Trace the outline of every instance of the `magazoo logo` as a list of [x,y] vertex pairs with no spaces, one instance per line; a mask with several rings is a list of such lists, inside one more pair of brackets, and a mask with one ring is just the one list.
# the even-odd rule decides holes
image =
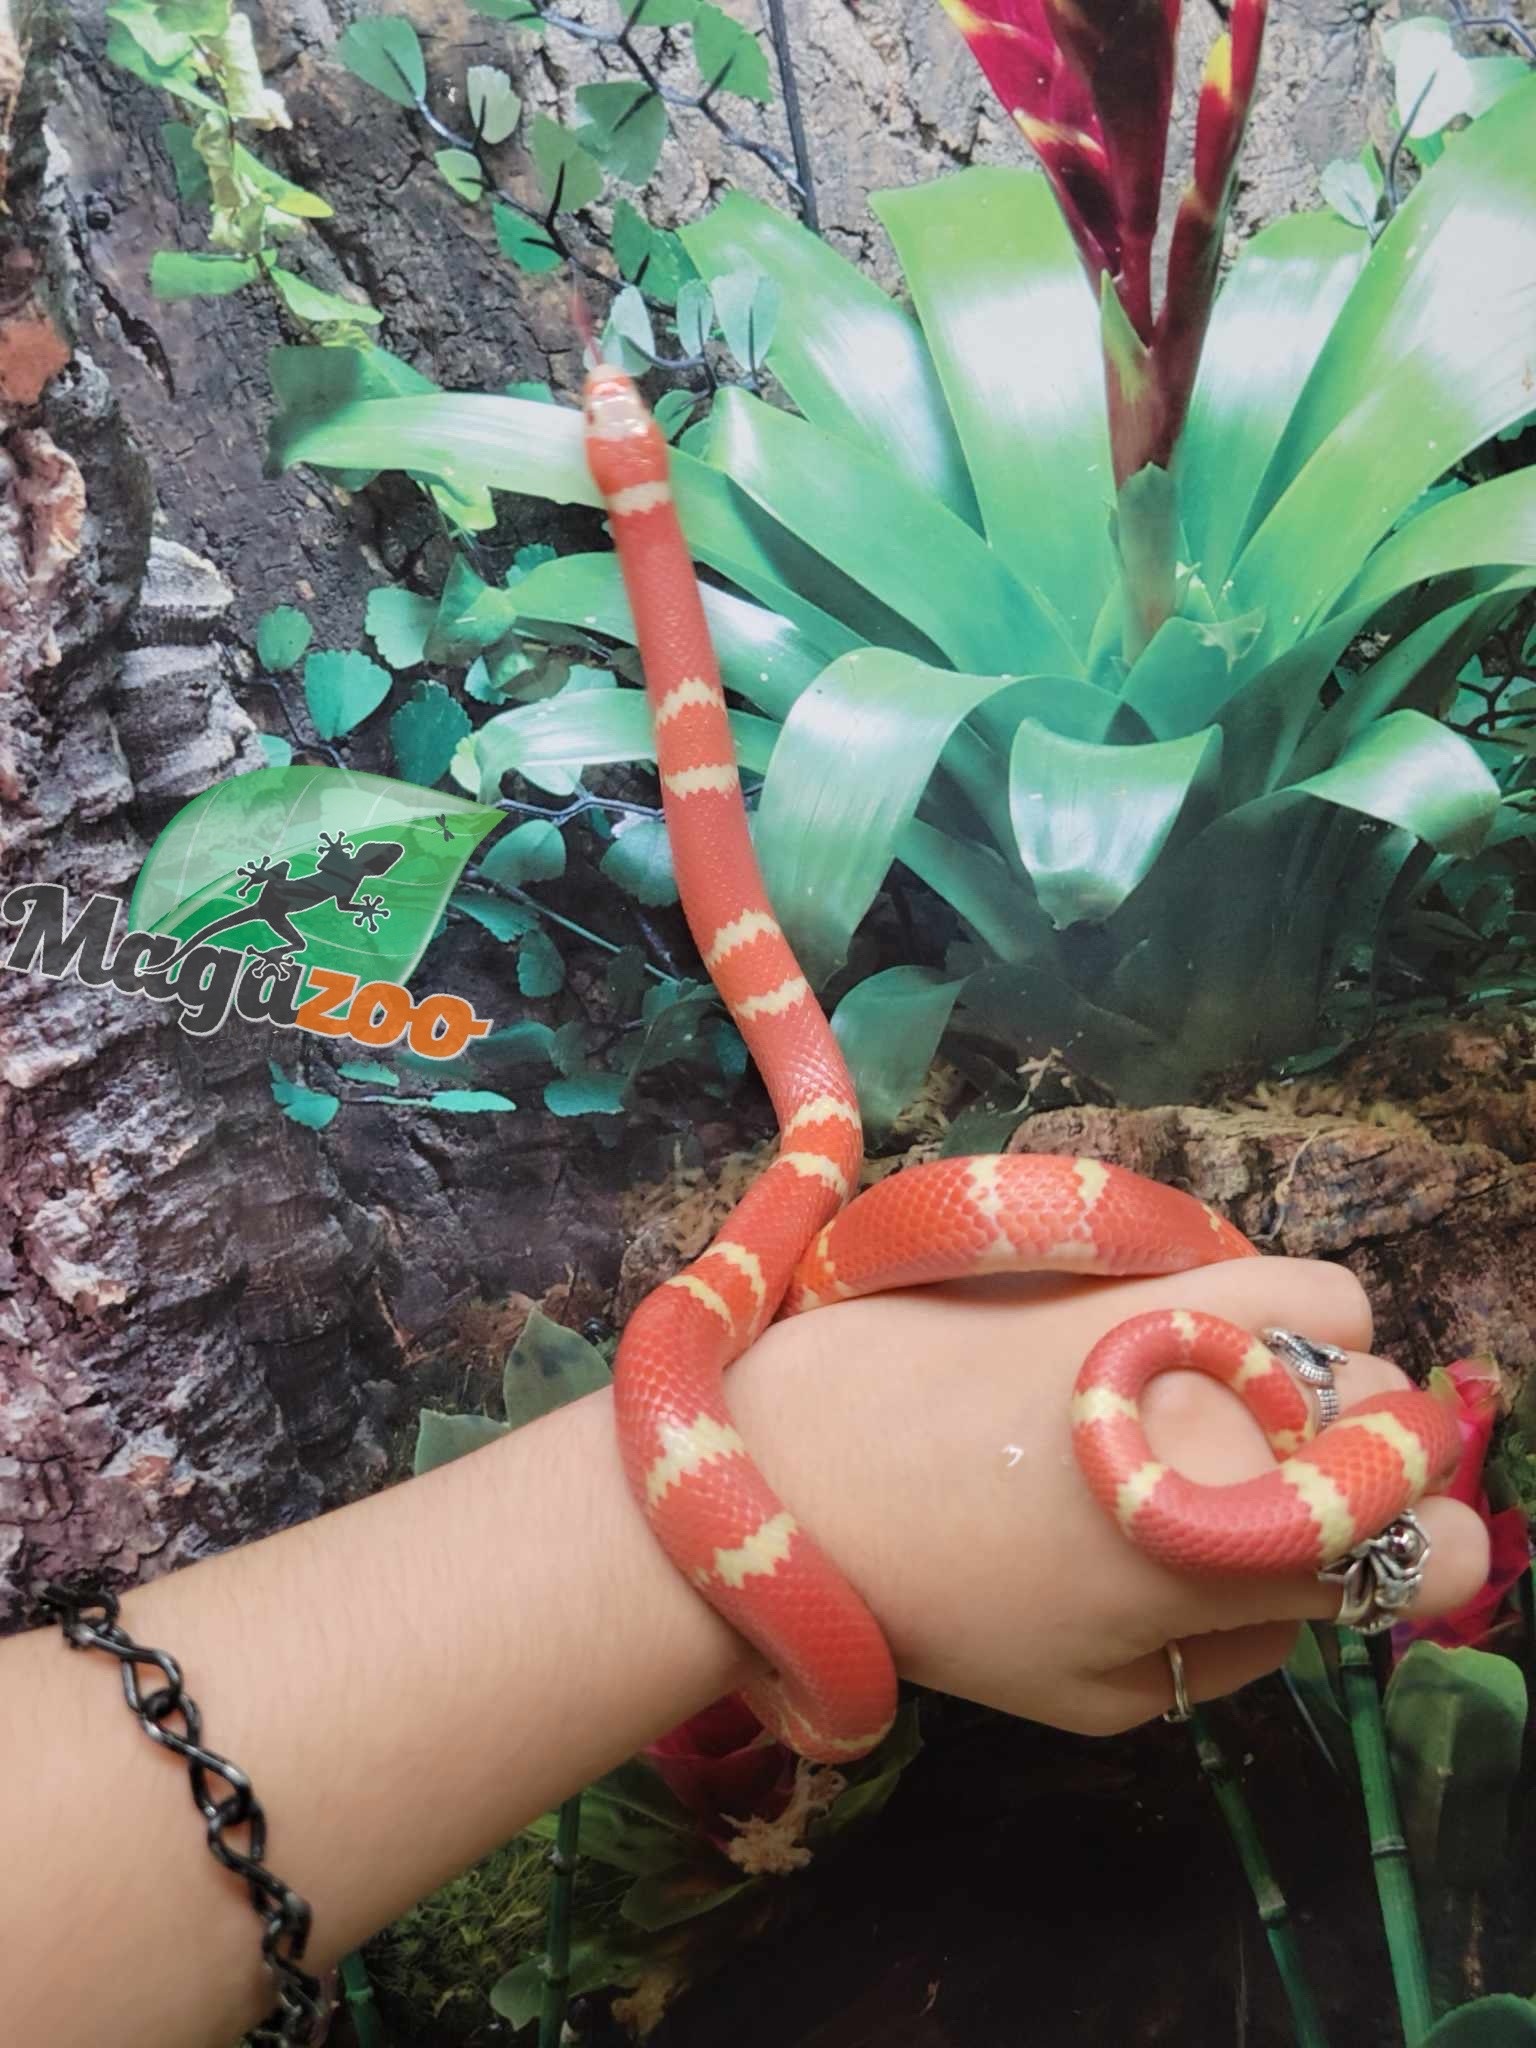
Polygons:
[[417,1055],[447,1060],[491,1028],[463,998],[440,993],[414,999],[404,985],[437,930],[444,906],[473,850],[501,817],[496,809],[383,778],[323,766],[259,770],[213,787],[177,813],[154,844],[133,890],[126,933],[114,943],[122,901],[99,893],[72,914],[67,890],[59,884],[22,884],[0,898],[0,921],[20,927],[2,964],[11,971],[61,977],[177,1005],[182,1029],[202,1037],[222,1028],[232,1012],[244,1020],[382,1047],[404,1040]]

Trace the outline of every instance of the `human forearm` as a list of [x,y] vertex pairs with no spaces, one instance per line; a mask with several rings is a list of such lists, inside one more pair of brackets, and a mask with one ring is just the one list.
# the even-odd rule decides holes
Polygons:
[[[514,1832],[530,1818],[734,1684],[746,1669],[741,1645],[662,1559],[623,1487],[606,1397],[595,1397],[445,1470],[126,1595],[122,1623],[136,1641],[171,1650],[203,1712],[206,1741],[249,1773],[270,1821],[268,1864],[313,1903],[312,1960],[323,1965]],[[224,2048],[271,2003],[243,1886],[211,1863],[179,1761],[152,1746],[123,1707],[115,1667],[99,1653],[68,1653],[53,1630],[0,1645],[0,1903],[7,2010],[15,2038],[112,2048]]]

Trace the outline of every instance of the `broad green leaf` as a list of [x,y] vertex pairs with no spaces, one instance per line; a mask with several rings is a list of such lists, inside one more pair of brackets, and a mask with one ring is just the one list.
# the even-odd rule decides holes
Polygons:
[[611,175],[636,187],[646,184],[654,173],[668,128],[667,106],[657,91],[639,79],[584,85],[577,89],[577,104],[585,123],[577,132],[583,145]]
[[399,14],[367,18],[353,23],[343,34],[336,47],[336,55],[348,69],[397,104],[411,108],[426,96],[426,69],[419,37],[411,22]]
[[1344,223],[1323,214],[1300,214],[1274,222],[1245,243],[1215,302],[1189,412],[1173,461],[1190,560],[1198,565],[1213,595],[1221,590],[1247,526],[1251,506],[1297,399],[1368,254],[1368,244]]
[[[830,656],[786,618],[714,585],[705,585],[701,592],[710,635],[726,686],[752,700],[767,714],[782,719],[795,699],[824,668]],[[566,555],[536,570],[518,586],[518,603],[527,626],[546,623],[595,632],[634,645],[635,629],[616,554]]]
[[1350,740],[1334,765],[1294,785],[1294,789],[1407,829],[1442,852],[1469,854],[1481,848],[1501,800],[1498,786],[1467,741],[1416,710],[1400,710],[1382,718]]
[[308,648],[312,635],[310,622],[304,613],[291,606],[282,605],[269,610],[258,620],[256,640],[257,656],[263,668],[269,671],[280,672],[294,667]]
[[545,1106],[556,1116],[564,1117],[593,1114],[616,1115],[626,1108],[627,1076],[607,1073],[589,1073],[554,1080],[546,1084],[544,1091]]
[[554,942],[544,930],[535,930],[527,935],[519,948],[516,969],[519,992],[530,999],[545,999],[559,992],[565,981],[564,962]]
[[1536,567],[1536,471],[1535,467],[1516,471],[1439,501],[1381,544],[1338,602],[1337,609],[1386,601],[1416,582],[1455,572],[1502,565]]
[[633,25],[650,28],[684,25],[692,21],[697,10],[698,0],[627,0],[626,11]]
[[516,1103],[502,1094],[483,1090],[440,1090],[419,1101],[419,1106],[432,1111],[446,1113],[502,1113],[516,1110]]
[[505,21],[536,34],[542,33],[544,26],[541,13],[533,0],[471,0],[473,11]]
[[446,148],[434,152],[434,162],[440,174],[457,196],[472,204],[477,203],[485,194],[485,173],[477,157],[471,152],[456,148]]
[[515,130],[521,109],[521,102],[507,73],[496,66],[482,65],[471,66],[466,73],[466,96],[475,133],[482,142],[493,147],[506,140]]
[[[280,395],[298,400],[275,421],[271,433],[272,463],[283,468],[302,462],[343,469],[397,467],[436,479],[463,494],[491,486],[561,502],[596,506],[601,501],[584,459],[581,415],[571,408],[496,396],[431,393],[401,398],[374,397],[365,380],[355,402],[342,396],[348,381],[365,375],[343,364],[337,371],[295,357],[359,356],[359,350],[278,350],[273,368]],[[714,469],[679,451],[671,459],[673,486],[684,530],[695,556],[796,623],[832,653],[856,644],[859,637],[822,608],[820,599],[840,603],[849,587],[788,532],[744,508],[732,485]]]
[[389,672],[359,652],[310,652],[304,663],[305,698],[316,730],[322,739],[333,740],[350,732],[383,703],[393,685]]
[[[937,499],[971,525],[979,525],[975,498],[933,363],[917,323],[856,267],[786,214],[736,191],[682,231],[683,243],[706,279],[714,281],[746,263],[778,285],[782,308],[767,355],[769,367],[808,420],[892,465],[926,496]],[[696,353],[701,341],[693,334],[680,337],[687,352]]]
[[611,1374],[601,1354],[578,1332],[559,1325],[533,1307],[507,1359],[503,1375],[503,1400],[507,1423],[515,1428],[610,1384]]
[[106,11],[109,27],[105,53],[109,61],[143,81],[185,103],[223,116],[222,106],[204,90],[191,36],[165,28],[149,0],[119,0]]
[[1496,1883],[1506,1855],[1511,1803],[1519,1777],[1528,1713],[1527,1687],[1519,1666],[1505,1658],[1470,1648],[1446,1649],[1424,1640],[1411,1645],[1396,1668],[1386,1691],[1384,1710],[1394,1778],[1415,1873],[1420,1881],[1479,1888]]
[[1286,427],[1259,494],[1260,509],[1270,508],[1237,562],[1234,579],[1237,607],[1265,606],[1271,615],[1265,651],[1296,637],[1337,598],[1369,551],[1413,500],[1475,447],[1531,410],[1527,311],[1536,289],[1536,78],[1531,78],[1475,123],[1417,187],[1383,232],[1335,324]]
[[691,15],[695,61],[706,87],[725,91],[766,105],[772,97],[767,58],[759,42],[743,25],[709,0],[696,0]]
[[711,285],[711,294],[724,343],[740,365],[755,377],[768,356],[778,321],[781,299],[776,281],[752,268],[737,268],[716,276]]
[[712,1871],[681,1873],[673,1877],[663,1873],[638,1877],[620,1902],[624,1920],[652,1932],[676,1926],[723,1906],[749,1888],[753,1879],[722,1880]]
[[202,296],[223,296],[238,291],[261,276],[260,266],[255,259],[230,255],[159,250],[153,255],[150,268],[150,287],[156,298],[170,300]]
[[[645,1972],[645,1962],[620,1944],[610,1932],[572,1940],[569,1959],[568,1995],[573,1998],[587,1993],[637,1983]],[[491,2008],[518,2032],[538,2018],[544,2002],[546,1982],[542,1955],[531,1955],[500,1977],[487,1993]],[[473,0],[477,11],[509,18],[521,26],[532,26],[539,20],[528,0]]]
[[830,1023],[853,1077],[866,1125],[877,1131],[888,1128],[915,1096],[923,1083],[964,981],[947,980],[933,969],[915,966],[898,966],[867,977],[840,999]]
[[548,820],[532,819],[514,828],[494,843],[481,860],[480,869],[485,878],[499,887],[517,888],[529,882],[553,879],[563,874],[566,866],[565,842],[559,830]]
[[413,1460],[413,1475],[418,1476],[482,1448],[508,1434],[506,1426],[480,1415],[450,1414],[425,1409],[418,1412],[418,1429]]
[[306,941],[299,961],[357,974],[360,979],[406,982],[436,930],[442,908],[476,846],[502,816],[497,810],[381,777],[322,766],[264,770],[215,784],[179,811],[156,840],[140,872],[129,909],[133,929],[185,938],[239,909],[247,915],[220,941],[241,950],[265,929],[252,892],[239,895],[240,869],[264,858],[290,870],[294,880],[306,879],[320,866],[322,836],[341,839],[375,864],[357,886],[381,897],[389,914],[372,934],[325,896],[293,912]]
[[912,652],[931,645],[959,669],[1074,673],[1078,660],[1050,618],[1039,609],[972,529],[943,507],[918,495],[893,468],[736,389],[721,391],[709,420],[708,460],[785,528],[922,637]]
[[896,835],[895,856],[964,918],[981,941],[1003,962],[1017,962],[1054,951],[1054,931],[1036,903],[1029,883],[990,846],[948,836],[915,816]]
[[1214,727],[1180,738],[1136,746],[1092,744],[1061,736],[1028,718],[1019,724],[1010,760],[1009,799],[1017,847],[1042,906],[1059,929],[1078,923],[1103,924],[1141,883],[1161,855],[1199,777],[1213,776],[1220,761],[1221,735]]
[[[954,730],[987,698],[1007,686],[1003,679],[942,671],[887,649],[867,648],[839,659],[798,699],[786,720],[768,768],[756,818],[755,844],[777,915],[808,977],[817,986],[842,962],[851,937],[885,879],[898,843]],[[850,773],[849,748],[857,734],[857,768]]]
[[603,192],[603,172],[584,148],[575,133],[542,112],[534,117],[528,144],[552,207],[557,211],[574,211],[593,203]]
[[[897,248],[958,434],[989,541],[1004,564],[1060,623],[1074,655],[1080,658],[1115,571],[1106,533],[1114,497],[1095,301],[1045,179],[1032,173],[987,167],[873,197],[871,203]],[[1022,654],[1007,663],[1011,668],[1064,667],[1059,653],[1041,664]]]
[[337,322],[377,325],[383,315],[371,305],[319,289],[294,273],[274,265],[267,273],[287,308],[297,319],[313,326]]
[[313,1089],[301,1082],[288,1078],[276,1062],[269,1062],[272,1096],[287,1117],[309,1129],[318,1130],[325,1128],[334,1118],[340,1107],[339,1098],[327,1091]]
[[426,787],[436,784],[446,772],[459,742],[470,732],[470,722],[461,705],[442,684],[430,681],[418,684],[409,698],[390,719],[390,741],[397,767],[405,780]]
[[184,34],[196,37],[217,37],[228,33],[231,17],[231,0],[150,0],[162,28],[170,35]]
[[1515,1995],[1501,1993],[1477,1999],[1443,2016],[1422,2039],[1422,2048],[1529,2048],[1536,2043],[1536,2004]]
[[670,842],[662,819],[633,818],[617,825],[614,839],[599,864],[604,875],[643,905],[658,907],[677,903],[678,895]]
[[1132,666],[1123,683],[1122,700],[1138,711],[1158,739],[1171,739],[1201,730],[1212,722],[1234,692],[1236,662],[1256,637],[1263,620],[1257,613],[1244,620],[1227,621],[1214,627],[1184,616],[1167,619]]
[[424,658],[427,639],[438,610],[437,600],[390,584],[373,589],[368,595],[365,616],[366,631],[386,663],[397,670],[418,666]]
[[494,230],[500,252],[518,267],[530,273],[543,273],[557,268],[564,259],[540,222],[527,218],[499,200],[492,207]]
[[[461,751],[453,770],[462,787],[477,787],[489,797],[495,794],[504,775],[516,771],[556,794],[571,794],[575,776],[590,765],[655,759],[655,746],[649,711],[642,691],[627,690],[566,692],[493,717],[474,736],[468,761]],[[778,729],[770,723],[746,714],[732,713],[730,721],[741,766],[760,773],[767,767]]]

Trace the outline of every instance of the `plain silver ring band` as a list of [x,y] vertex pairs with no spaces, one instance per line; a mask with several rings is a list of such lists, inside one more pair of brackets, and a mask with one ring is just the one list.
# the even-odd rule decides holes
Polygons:
[[1194,1709],[1188,1693],[1183,1655],[1179,1643],[1174,1639],[1165,1644],[1165,1653],[1169,1664],[1173,1686],[1173,1707],[1161,1716],[1165,1721],[1174,1724],[1182,1724],[1192,1720]]

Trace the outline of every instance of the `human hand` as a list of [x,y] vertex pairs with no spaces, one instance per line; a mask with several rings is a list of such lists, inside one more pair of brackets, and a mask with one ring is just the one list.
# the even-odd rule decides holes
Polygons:
[[[1364,1292],[1346,1268],[1320,1262],[1269,1259],[1228,1262],[1181,1275],[1130,1281],[1004,1275],[850,1301],[775,1325],[728,1375],[728,1401],[768,1480],[869,1600],[904,1677],[1058,1727],[1111,1734],[1167,1710],[1173,1697],[1165,1644],[1179,1641],[1192,1700],[1226,1694],[1285,1662],[1302,1619],[1331,1619],[1340,1594],[1312,1577],[1185,1576],[1153,1564],[1123,1535],[1090,1495],[1072,1449],[1068,1403],[1080,1364],[1100,1335],[1146,1309],[1200,1308],[1255,1331],[1278,1324],[1349,1352],[1336,1380],[1341,1407],[1409,1384],[1397,1367],[1369,1355],[1372,1320]],[[1224,1485],[1264,1472],[1274,1460],[1258,1428],[1233,1394],[1199,1375],[1167,1373],[1148,1390],[1142,1412],[1155,1455],[1196,1481]],[[1412,1615],[1418,1620],[1457,1608],[1481,1586],[1488,1572],[1487,1533],[1471,1509],[1437,1497],[1418,1512],[1434,1547]]]

